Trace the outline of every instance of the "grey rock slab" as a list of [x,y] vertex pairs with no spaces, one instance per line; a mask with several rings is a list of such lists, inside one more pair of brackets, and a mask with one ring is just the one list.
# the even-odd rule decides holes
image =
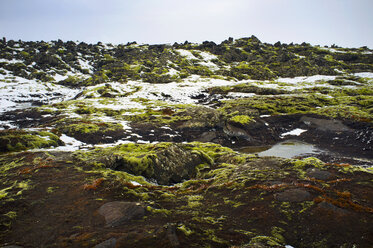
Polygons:
[[341,120],[336,120],[322,119],[303,116],[300,120],[308,126],[311,127],[324,131],[341,132],[352,131],[352,129],[343,124]]
[[100,207],[98,211],[101,215],[105,217],[106,225],[111,227],[118,226],[122,225],[128,221],[136,219],[141,219],[145,214],[145,208],[140,203],[134,202],[115,201],[111,202],[105,204]]
[[275,194],[275,199],[279,201],[288,202],[301,202],[309,200],[313,199],[312,198],[311,194],[307,191],[303,189],[289,189],[277,194]]
[[320,180],[324,180],[324,181],[329,179],[333,176],[332,175],[331,173],[327,171],[323,171],[319,169],[315,168],[311,168],[307,170],[307,176]]
[[93,247],[96,248],[115,248],[117,240],[115,239],[117,238],[111,238]]
[[332,212],[335,214],[342,215],[346,215],[350,214],[349,211],[346,210],[338,207],[330,203],[326,202],[322,202],[318,204],[317,207],[324,210]]

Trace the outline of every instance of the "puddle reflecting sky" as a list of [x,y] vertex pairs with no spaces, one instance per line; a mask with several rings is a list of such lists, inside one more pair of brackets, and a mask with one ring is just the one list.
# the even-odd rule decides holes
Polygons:
[[273,156],[285,158],[292,158],[308,154],[312,155],[313,154],[318,154],[322,151],[313,145],[304,142],[293,140],[289,140],[277,144],[273,146],[256,146],[246,147],[239,150],[240,152],[249,153],[256,153],[259,157],[268,156]]

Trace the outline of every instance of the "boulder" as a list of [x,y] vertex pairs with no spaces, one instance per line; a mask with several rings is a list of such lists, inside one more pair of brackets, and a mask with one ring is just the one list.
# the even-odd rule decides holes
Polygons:
[[327,171],[323,171],[319,169],[315,168],[311,168],[307,170],[307,176],[314,178],[318,180],[324,180],[324,181],[329,179],[333,176],[332,175],[331,173]]
[[301,202],[311,200],[312,198],[311,194],[307,191],[303,189],[289,189],[277,194],[275,194],[275,199],[279,201],[286,202]]
[[117,242],[116,238],[113,238],[109,239],[93,247],[96,248],[115,248]]
[[145,208],[141,204],[136,202],[131,202],[116,201],[107,203],[100,207],[98,211],[101,215],[105,217],[106,225],[112,227],[119,226],[131,220],[137,219],[141,219],[145,214]]

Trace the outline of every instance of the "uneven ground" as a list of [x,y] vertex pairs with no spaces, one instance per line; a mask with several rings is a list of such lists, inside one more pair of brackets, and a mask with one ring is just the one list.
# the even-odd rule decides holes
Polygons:
[[212,42],[165,45],[110,45],[67,42],[20,42],[1,40],[0,45],[0,200],[0,246],[15,245],[25,247],[278,247],[373,247],[373,96],[373,51],[365,47],[355,49],[319,47],[306,44],[264,44],[254,37],[235,40],[230,39],[218,45]]

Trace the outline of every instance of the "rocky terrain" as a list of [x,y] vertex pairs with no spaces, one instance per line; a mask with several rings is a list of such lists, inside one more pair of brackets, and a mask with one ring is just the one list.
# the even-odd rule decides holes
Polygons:
[[117,45],[76,43],[71,41],[31,42],[0,39],[0,247],[228,247],[233,248],[256,247],[373,247],[373,50],[366,47],[357,48],[323,47],[307,44],[266,44],[252,36],[248,38],[224,40],[220,45],[213,42],[154,45],[131,43]]

